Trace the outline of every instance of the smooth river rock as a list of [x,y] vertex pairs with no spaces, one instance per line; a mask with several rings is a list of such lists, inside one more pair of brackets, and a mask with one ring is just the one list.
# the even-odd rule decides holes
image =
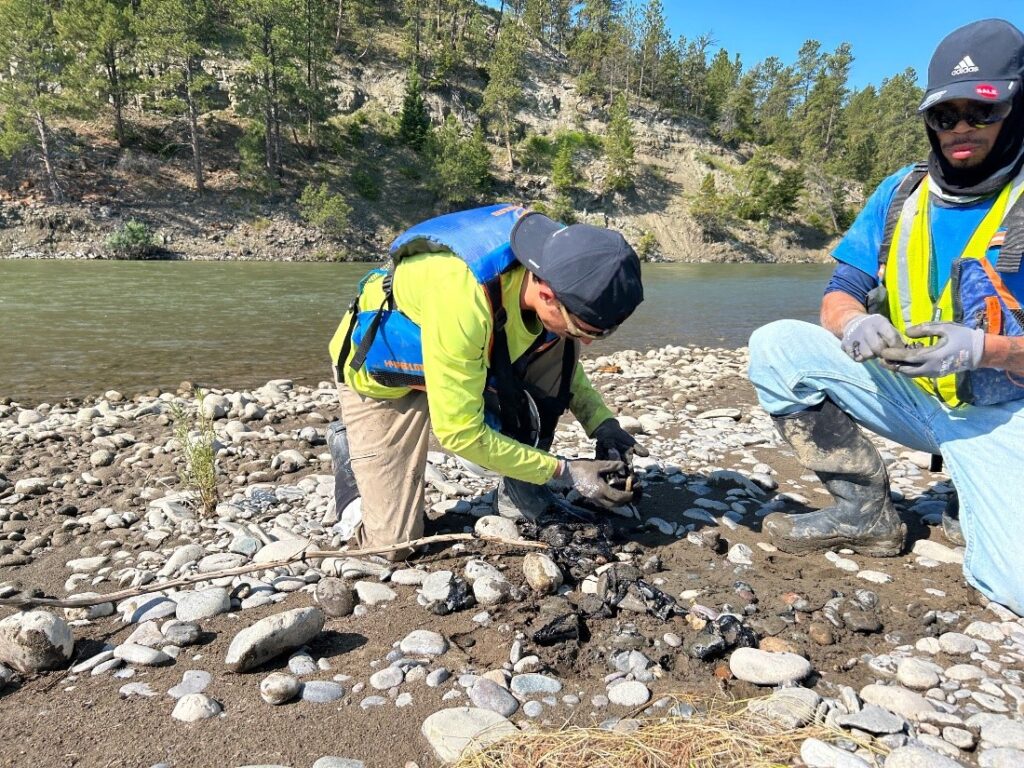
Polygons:
[[183,696],[179,699],[172,712],[172,717],[183,722],[194,722],[219,715],[223,709],[219,703],[205,694],[195,693]]
[[310,607],[290,610],[264,618],[238,633],[231,642],[224,662],[233,672],[242,672],[256,667],[281,654],[306,644],[322,631],[325,620],[324,614],[319,608]]
[[23,674],[33,674],[40,671],[64,668],[71,657],[74,645],[74,639],[70,629],[63,619],[47,611],[35,610],[13,614],[0,621],[0,661]]
[[759,685],[776,685],[798,681],[806,677],[813,670],[810,661],[796,654],[785,652],[769,652],[751,648],[738,648],[731,656],[729,662],[730,670],[736,678]]
[[507,718],[489,710],[473,707],[458,707],[438,711],[426,718],[421,727],[421,732],[439,760],[445,763],[456,762],[467,748],[479,749],[491,743],[519,733],[518,729]]

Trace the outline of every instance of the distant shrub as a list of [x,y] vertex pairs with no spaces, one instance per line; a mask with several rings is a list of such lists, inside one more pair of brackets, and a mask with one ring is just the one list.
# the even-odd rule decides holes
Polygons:
[[550,203],[545,203],[540,201],[532,204],[531,209],[543,214],[556,221],[566,224],[571,224],[576,222],[576,213],[572,200],[565,194],[556,196]]
[[105,243],[106,249],[111,257],[117,259],[142,259],[152,254],[156,249],[154,234],[147,224],[134,219],[130,219],[108,237]]
[[318,186],[307,185],[298,201],[299,212],[303,220],[318,227],[327,235],[331,237],[340,237],[347,229],[351,208],[340,194],[331,194],[326,183],[322,183]]
[[658,254],[659,248],[659,243],[657,237],[649,230],[645,230],[637,242],[635,250],[640,259],[647,260]]
[[379,200],[381,195],[380,187],[378,182],[371,174],[364,170],[358,169],[353,172],[351,178],[352,185],[358,194],[365,199],[373,201]]

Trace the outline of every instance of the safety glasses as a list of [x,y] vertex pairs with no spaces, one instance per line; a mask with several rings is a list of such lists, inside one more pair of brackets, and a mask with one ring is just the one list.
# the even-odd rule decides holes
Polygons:
[[580,328],[572,319],[564,305],[558,301],[558,306],[566,326],[566,330],[567,334],[575,338],[579,339],[583,338],[593,340],[599,340],[604,339],[611,335],[619,326],[614,326],[608,329],[597,331],[586,331]]
[[961,109],[956,107],[949,103],[942,103],[927,109],[924,113],[924,122],[932,129],[938,131],[951,131],[958,125],[961,120],[974,128],[982,128],[1000,122],[1008,116],[1011,110],[1011,102],[996,102],[990,103],[971,101]]

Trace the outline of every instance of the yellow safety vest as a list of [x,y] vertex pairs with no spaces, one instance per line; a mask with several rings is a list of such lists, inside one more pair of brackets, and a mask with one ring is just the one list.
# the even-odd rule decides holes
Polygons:
[[[929,179],[926,175],[919,185],[906,200],[897,220],[888,254],[887,266],[881,278],[888,294],[890,320],[906,341],[931,345],[936,341],[930,338],[912,339],[906,336],[906,329],[913,325],[934,321],[954,321],[951,283],[948,279],[937,301],[933,301],[930,292],[930,276],[932,253],[929,207]],[[961,258],[985,259],[989,247],[1005,216],[1024,189],[1024,173],[1002,189],[988,213],[980,223],[961,254]],[[962,404],[956,393],[956,373],[936,379],[917,377],[913,381],[927,392],[938,397],[952,408]]]

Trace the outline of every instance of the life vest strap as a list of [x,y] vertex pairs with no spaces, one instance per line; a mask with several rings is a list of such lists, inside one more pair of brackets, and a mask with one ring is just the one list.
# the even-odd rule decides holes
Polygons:
[[1005,236],[995,266],[996,271],[1004,273],[1011,273],[1019,271],[1024,260],[1024,193],[1018,197],[1005,217],[1003,223],[1005,230]]

